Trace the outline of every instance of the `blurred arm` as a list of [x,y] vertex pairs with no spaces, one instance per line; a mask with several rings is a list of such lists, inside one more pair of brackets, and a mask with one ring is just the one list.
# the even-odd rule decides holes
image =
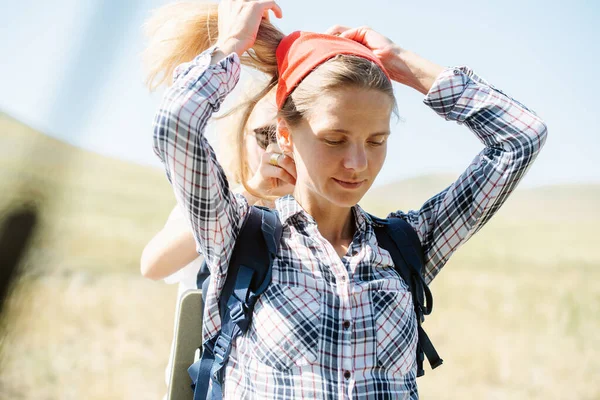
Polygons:
[[163,229],[154,236],[145,247],[142,253],[141,260],[141,274],[145,277],[154,280],[162,279],[173,274],[192,262],[199,256],[196,250],[195,240],[190,228],[178,206],[175,206],[170,215]]
[[[175,206],[168,218],[163,229],[156,234],[148,243],[143,250],[141,258],[141,274],[146,278],[154,280],[163,279],[174,274],[181,269],[195,260],[199,255],[196,250],[196,244],[191,229],[179,207]],[[247,200],[250,205],[256,204],[260,199],[243,190],[241,193]],[[273,209],[275,204],[262,202]]]

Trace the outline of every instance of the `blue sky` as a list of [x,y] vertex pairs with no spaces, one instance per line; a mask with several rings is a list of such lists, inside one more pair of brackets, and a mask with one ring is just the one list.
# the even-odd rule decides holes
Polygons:
[[[334,24],[353,26],[369,25],[401,45],[441,65],[468,65],[490,82],[536,111],[549,125],[549,137],[546,147],[524,181],[526,186],[560,183],[600,182],[600,170],[595,155],[600,144],[597,105],[600,84],[597,69],[600,64],[600,4],[594,1],[479,1],[340,1],[280,0],[285,18],[275,23],[285,32],[300,30],[322,31]],[[160,0],[85,0],[57,0],[53,2],[23,0],[18,2],[3,2],[0,6],[3,23],[0,27],[0,109],[41,131],[76,145],[104,154],[144,164],[160,166],[151,149],[153,117],[162,93],[149,94],[143,85],[143,71],[139,57],[145,42],[140,28],[149,11],[167,2]],[[481,144],[466,128],[444,121],[422,104],[422,95],[398,84],[395,91],[403,121],[394,124],[386,164],[378,180],[378,184],[427,173],[460,173],[481,148]]]

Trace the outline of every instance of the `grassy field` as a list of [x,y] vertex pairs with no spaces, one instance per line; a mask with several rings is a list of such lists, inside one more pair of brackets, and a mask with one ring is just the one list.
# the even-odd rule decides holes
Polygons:
[[[42,223],[23,268],[23,274],[10,299],[0,341],[0,399],[159,399],[165,393],[164,370],[169,352],[177,287],[144,280],[139,274],[139,256],[144,245],[162,225],[175,201],[162,171],[118,161],[80,150],[41,135],[0,113],[0,213],[32,196],[42,207]],[[419,380],[422,399],[600,399],[600,287],[600,253],[597,229],[600,218],[600,185],[551,187],[517,191],[493,221],[459,251],[432,285],[436,306],[425,327],[446,363]],[[410,209],[451,182],[453,176],[435,176],[400,182],[373,190],[363,205],[378,215],[395,208]]]

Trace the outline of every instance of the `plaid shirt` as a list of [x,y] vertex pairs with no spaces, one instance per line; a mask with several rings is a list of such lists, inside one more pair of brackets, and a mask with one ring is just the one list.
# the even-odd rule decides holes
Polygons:
[[[417,399],[415,347],[417,342],[416,323],[411,296],[407,286],[395,271],[389,253],[378,246],[370,217],[358,206],[353,207],[357,230],[346,256],[341,259],[319,232],[315,220],[289,195],[275,202],[283,227],[283,236],[273,268],[272,283],[257,302],[249,331],[234,344],[226,372],[224,395],[231,399],[254,398],[266,399],[301,398],[372,398]],[[447,69],[439,76],[423,102],[441,116],[467,126],[486,145],[456,182],[426,202],[420,210],[406,212],[396,211],[389,215],[407,220],[418,233],[425,252],[425,280],[430,283],[456,249],[482,227],[506,200],[538,154],[546,138],[546,126],[533,112],[489,84],[466,67]],[[232,193],[224,173],[203,133],[210,118],[239,80],[240,66],[238,55],[232,54],[215,65],[210,65],[212,49],[176,69],[174,84],[166,93],[154,124],[154,149],[164,164],[178,202],[188,214],[199,251],[204,254],[213,276],[205,303],[203,336],[206,341],[221,329],[217,298],[223,286],[234,242],[250,206],[243,197]]]

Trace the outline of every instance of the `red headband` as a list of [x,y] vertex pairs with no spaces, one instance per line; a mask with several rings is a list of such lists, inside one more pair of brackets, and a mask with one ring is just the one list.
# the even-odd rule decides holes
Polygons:
[[277,48],[276,53],[279,74],[279,78],[276,99],[278,110],[282,107],[286,99],[295,88],[314,68],[333,57],[340,54],[355,55],[372,61],[378,65],[386,75],[390,78],[381,61],[375,56],[371,50],[359,43],[350,39],[332,35],[309,32],[296,31],[283,38]]

